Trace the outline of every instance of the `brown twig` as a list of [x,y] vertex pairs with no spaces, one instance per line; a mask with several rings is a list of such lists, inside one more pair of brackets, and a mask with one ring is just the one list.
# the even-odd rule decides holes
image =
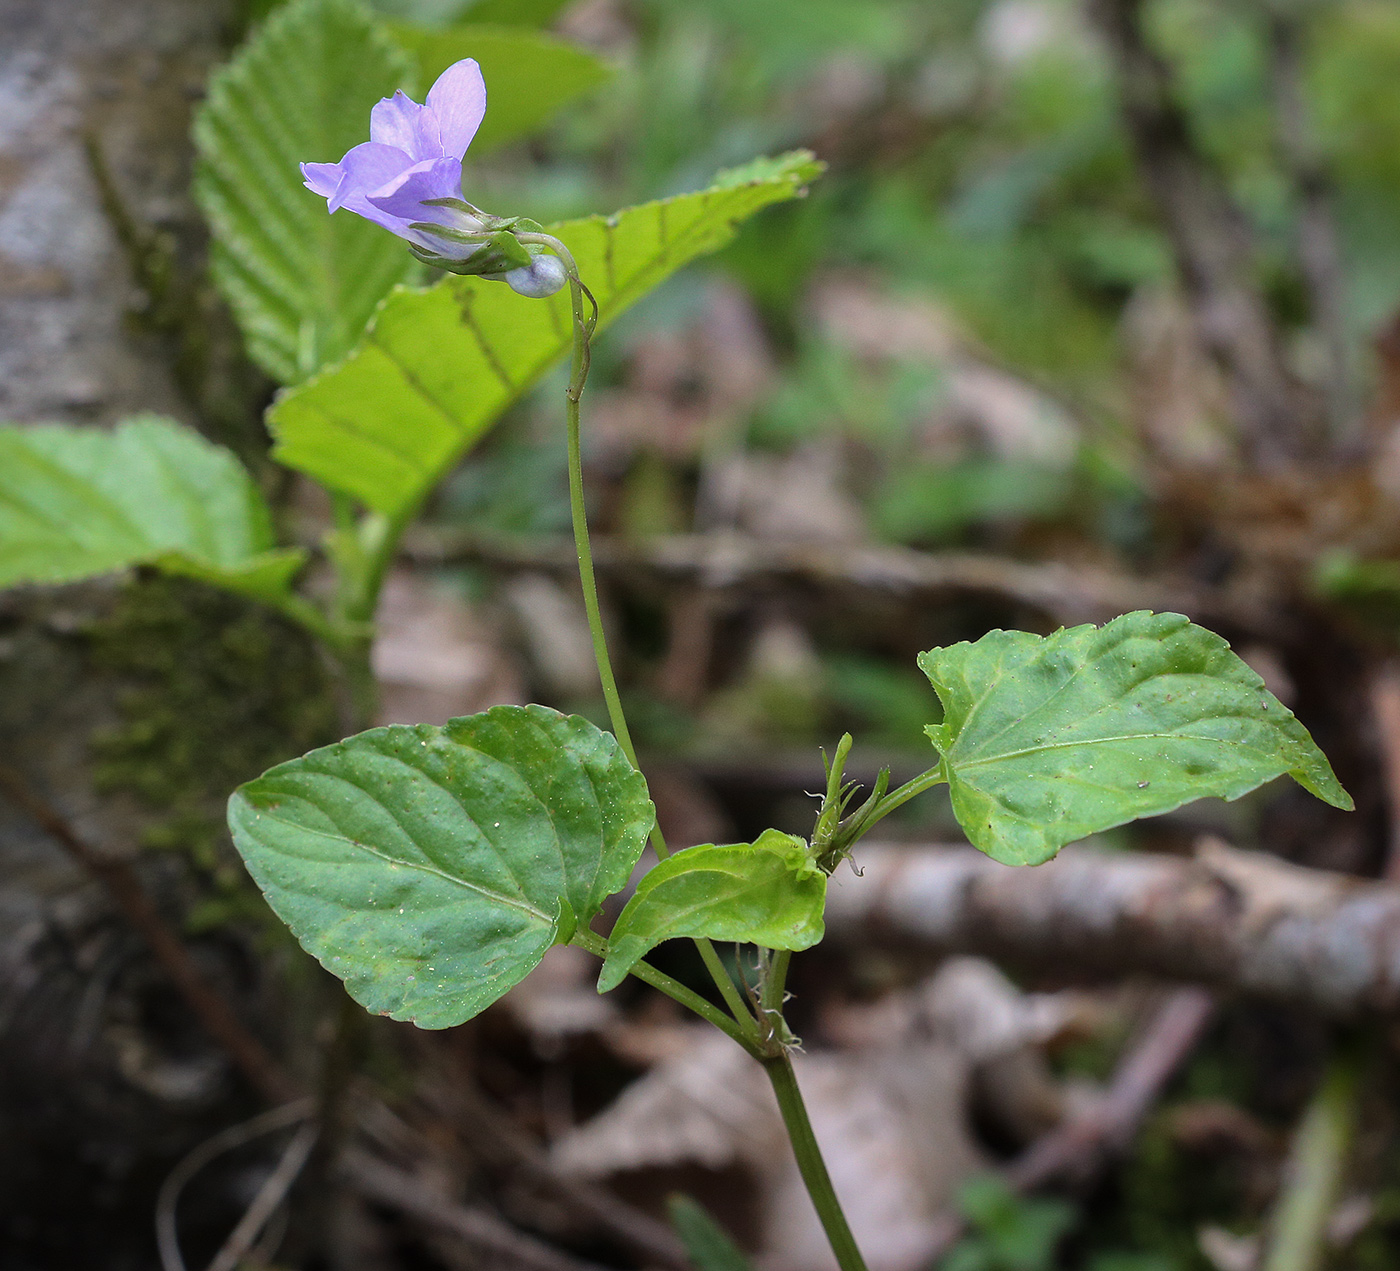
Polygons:
[[[1051,562],[1025,562],[971,552],[926,553],[895,546],[857,547],[767,540],[732,532],[658,537],[637,545],[603,537],[593,542],[595,568],[612,578],[693,587],[714,591],[791,581],[849,590],[875,591],[918,598],[954,593],[995,595],[1037,610],[1058,622],[1102,621],[1135,609],[1179,611],[1208,624],[1218,624],[1277,640],[1289,632],[1288,617],[1253,597],[1173,579],[1142,579],[1091,567]],[[563,539],[515,538],[419,529],[406,535],[404,549],[409,558],[425,565],[472,563],[506,571],[574,572],[577,563],[571,543]]]
[[1202,1038],[1215,1006],[1210,995],[1197,987],[1174,990],[1130,1046],[1102,1098],[1037,1141],[1007,1171],[1007,1179],[1020,1191],[1032,1190],[1058,1178],[1092,1172],[1108,1157],[1125,1149],[1169,1079]]
[[270,1101],[281,1103],[297,1097],[301,1092],[261,1042],[240,1021],[227,1002],[198,971],[185,944],[162,917],[130,862],[107,855],[86,842],[62,814],[37,795],[17,772],[0,765],[0,790],[109,890],[111,897],[159,962],[211,1037],[222,1047],[246,1078]]
[[366,1199],[393,1208],[431,1227],[458,1237],[502,1271],[606,1271],[596,1264],[571,1257],[519,1231],[484,1209],[461,1205],[433,1190],[412,1174],[353,1148],[342,1156],[342,1164],[350,1181]]
[[208,1266],[207,1271],[236,1271],[243,1261],[299,1176],[316,1142],[318,1129],[314,1122],[301,1127],[285,1149],[275,1168],[262,1185],[240,1220]]
[[861,847],[855,855],[864,877],[833,876],[826,918],[829,939],[866,941],[882,932],[943,952],[967,952],[1025,966],[1075,970],[1100,980],[1144,973],[1287,1002],[1339,1017],[1400,1009],[1400,886],[1295,866],[1268,855],[1239,851],[1205,840],[1195,858],[1068,847],[1055,860],[1034,869],[1008,869],[968,847],[926,848]]
[[[1018,1193],[1030,1193],[1056,1180],[1069,1179],[1081,1185],[1127,1148],[1168,1081],[1203,1037],[1215,1006],[1209,994],[1193,987],[1174,990],[1129,1046],[1103,1096],[1044,1135],[1003,1171],[1004,1180]],[[950,1214],[936,1225],[928,1259],[939,1257],[965,1233],[965,1223]]]
[[217,1157],[264,1135],[282,1130],[308,1119],[314,1110],[312,1100],[304,1098],[259,1114],[247,1121],[223,1130],[198,1145],[179,1162],[166,1178],[158,1195],[156,1209],[156,1230],[159,1254],[163,1271],[186,1271],[178,1235],[178,1204],[183,1189],[196,1174]]
[[667,1225],[585,1180],[555,1171],[549,1164],[546,1156],[510,1119],[491,1106],[464,1075],[456,1073],[450,1086],[437,1086],[426,1095],[430,1106],[440,1115],[461,1126],[475,1148],[491,1147],[500,1162],[513,1166],[548,1188],[551,1195],[610,1233],[646,1259],[678,1271],[688,1271],[692,1264],[679,1240]]

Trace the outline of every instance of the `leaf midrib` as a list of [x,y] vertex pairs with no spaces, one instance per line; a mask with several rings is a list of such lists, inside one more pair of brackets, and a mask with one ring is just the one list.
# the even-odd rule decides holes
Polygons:
[[553,924],[554,918],[528,904],[495,892],[486,887],[452,875],[438,868],[394,857],[368,844],[275,815],[249,802],[249,806],[259,815],[266,815],[270,819],[296,833],[313,835],[343,844],[393,865],[431,875],[505,906],[528,914],[548,926]]
[[[1266,753],[1244,743],[1180,732],[1154,732],[1152,733],[1126,734],[1044,744],[982,757],[959,763],[951,752],[956,749],[956,743],[947,757],[952,761],[956,771],[963,773],[970,769],[1050,751],[1125,742],[1156,740],[1191,740],[1204,741],[1253,751],[1261,755]],[[1256,723],[1247,716],[1213,716],[1212,720],[1233,718]]]

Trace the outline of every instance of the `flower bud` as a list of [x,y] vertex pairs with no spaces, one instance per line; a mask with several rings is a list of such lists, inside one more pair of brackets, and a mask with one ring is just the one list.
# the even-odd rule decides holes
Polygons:
[[563,262],[553,254],[541,253],[533,256],[529,265],[506,272],[503,278],[515,292],[530,298],[546,298],[558,292],[567,282],[568,276]]

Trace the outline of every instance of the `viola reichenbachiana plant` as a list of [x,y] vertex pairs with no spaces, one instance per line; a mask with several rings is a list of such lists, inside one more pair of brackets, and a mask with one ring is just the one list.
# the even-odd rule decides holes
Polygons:
[[[259,361],[288,386],[268,412],[278,460],[327,486],[338,514],[321,547],[337,581],[329,601],[296,590],[308,547],[279,545],[259,488],[231,455],[167,419],[135,418],[109,433],[56,426],[0,428],[0,583],[61,582],[143,563],[269,603],[312,631],[338,660],[368,719],[368,646],[380,585],[401,533],[428,495],[505,408],[572,352],[566,407],[571,505],[583,590],[612,732],[541,706],[503,706],[446,724],[373,728],[274,768],[232,794],[228,816],[235,843],[274,911],[367,1010],[438,1029],[470,1019],[525,977],[553,944],[574,943],[602,958],[600,992],[633,974],[720,1027],[766,1067],[806,1182],[843,1269],[863,1266],[813,1137],[792,1071],[783,1009],[789,956],[821,940],[828,877],[880,819],[924,790],[947,783],[956,815],[974,845],[1005,864],[1039,864],[1072,840],[1209,795],[1231,800],[1285,773],[1338,808],[1352,803],[1305,729],[1219,637],[1174,614],[1137,613],[1043,637],[1004,630],[920,656],[944,712],[927,726],[934,763],[895,791],[884,773],[862,803],[843,774],[852,739],[837,744],[811,839],[769,830],[752,842],[667,851],[628,733],[603,637],[583,503],[579,406],[595,330],[688,261],[727,242],[744,217],[801,193],[821,169],[806,152],[756,161],[695,193],[551,227],[486,213],[462,198],[462,159],[486,116],[486,83],[474,58],[453,59],[419,104],[402,90],[418,61],[435,65],[428,34],[399,42],[350,0],[296,0],[278,11],[215,81],[195,129],[201,157],[198,191],[215,236],[215,270]],[[644,957],[660,941],[695,939],[723,1009],[649,966]],[[605,900],[624,888],[649,840],[659,857],[606,937],[592,929]],[[713,939],[757,947],[757,977],[738,984],[713,950]],[[450,275],[423,289],[403,285],[415,258]],[[367,112],[371,140],[352,144]]]

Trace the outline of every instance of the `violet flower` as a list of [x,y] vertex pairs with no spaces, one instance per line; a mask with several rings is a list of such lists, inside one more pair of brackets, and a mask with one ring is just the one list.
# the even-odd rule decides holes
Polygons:
[[[461,273],[478,273],[504,280],[523,295],[546,296],[558,291],[567,278],[557,258],[532,252],[530,264],[494,274],[471,268],[469,261],[485,245],[460,242],[459,234],[489,233],[504,222],[476,211],[462,201],[462,160],[486,112],[486,87],[477,61],[466,58],[445,69],[429,91],[424,105],[414,102],[401,90],[377,103],[371,111],[370,141],[354,146],[339,163],[302,163],[305,186],[325,198],[332,214],[343,207],[405,239],[420,258]],[[443,226],[445,234],[434,234],[429,225]],[[433,202],[450,199],[452,206]]]

